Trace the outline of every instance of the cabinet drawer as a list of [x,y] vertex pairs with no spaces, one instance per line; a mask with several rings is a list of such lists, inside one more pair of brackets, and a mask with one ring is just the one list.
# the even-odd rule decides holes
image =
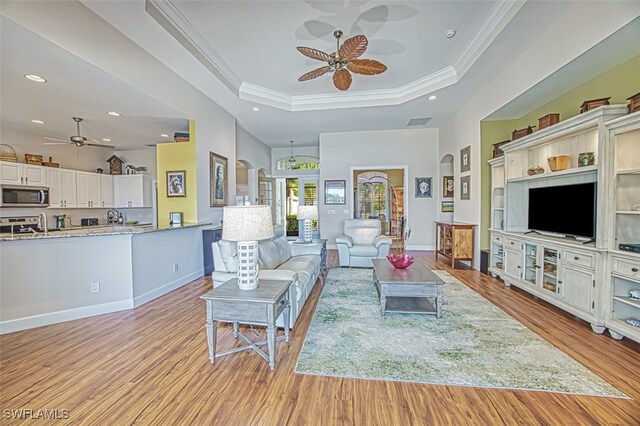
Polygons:
[[640,280],[640,261],[635,261],[617,257],[613,256],[612,259],[612,272],[629,277],[633,279]]
[[595,255],[587,253],[570,250],[564,250],[563,255],[563,261],[569,263],[593,269],[595,264]]
[[492,242],[498,244],[503,244],[504,239],[502,235],[494,234],[492,234]]
[[504,246],[505,250],[517,250],[517,251],[521,250],[521,242],[518,240],[513,239],[509,238],[504,238]]

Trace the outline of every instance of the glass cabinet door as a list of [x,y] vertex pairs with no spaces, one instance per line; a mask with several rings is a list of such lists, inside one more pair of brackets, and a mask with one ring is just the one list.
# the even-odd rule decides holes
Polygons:
[[558,279],[557,275],[558,263],[558,251],[554,249],[544,248],[543,255],[543,274],[542,287],[546,290],[554,293],[558,293]]
[[524,280],[533,285],[537,285],[537,271],[539,267],[537,263],[537,246],[530,244],[525,244],[524,257],[525,255]]

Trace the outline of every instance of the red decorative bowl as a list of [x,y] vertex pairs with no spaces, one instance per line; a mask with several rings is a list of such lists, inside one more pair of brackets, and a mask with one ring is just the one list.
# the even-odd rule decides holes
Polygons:
[[393,265],[397,269],[404,269],[411,265],[414,260],[414,256],[403,254],[388,254],[387,258]]

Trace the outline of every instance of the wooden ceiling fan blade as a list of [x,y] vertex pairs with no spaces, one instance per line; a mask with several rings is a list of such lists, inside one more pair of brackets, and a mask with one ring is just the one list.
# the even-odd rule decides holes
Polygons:
[[51,145],[71,145],[67,142],[46,142],[42,144],[46,146]]
[[386,71],[387,67],[383,64],[378,61],[369,59],[357,59],[347,64],[347,68],[351,71],[358,74],[367,75],[373,75],[380,74]]
[[323,75],[330,71],[331,71],[332,67],[328,66],[323,66],[325,67],[318,68],[311,71],[299,77],[298,81],[305,81],[313,79]]
[[357,58],[363,54],[366,50],[368,45],[368,39],[363,35],[358,35],[344,41],[344,42],[340,48],[339,51],[340,58],[344,61],[351,61]]
[[53,141],[69,143],[68,140],[66,140],[55,138],[47,137],[43,137],[43,139]]
[[342,68],[335,72],[333,76],[333,81],[336,88],[342,91],[348,90],[352,82],[352,77],[347,69]]
[[322,61],[327,61],[327,62],[331,61],[332,58],[326,53],[313,48],[305,47],[297,47],[297,50],[304,55],[310,58]]

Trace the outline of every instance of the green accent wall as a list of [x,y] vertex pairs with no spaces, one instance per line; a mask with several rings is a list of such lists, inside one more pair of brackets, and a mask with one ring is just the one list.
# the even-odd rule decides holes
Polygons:
[[491,183],[491,168],[487,161],[492,158],[492,144],[511,139],[511,132],[516,129],[521,129],[531,125],[537,126],[539,118],[552,113],[559,113],[561,121],[570,118],[579,114],[580,105],[586,100],[610,97],[610,104],[628,104],[627,98],[640,92],[640,81],[638,70],[640,70],[640,55],[606,72],[584,84],[572,90],[565,93],[540,107],[516,119],[508,120],[481,120],[481,213],[480,238],[481,249],[489,248],[490,205]]

